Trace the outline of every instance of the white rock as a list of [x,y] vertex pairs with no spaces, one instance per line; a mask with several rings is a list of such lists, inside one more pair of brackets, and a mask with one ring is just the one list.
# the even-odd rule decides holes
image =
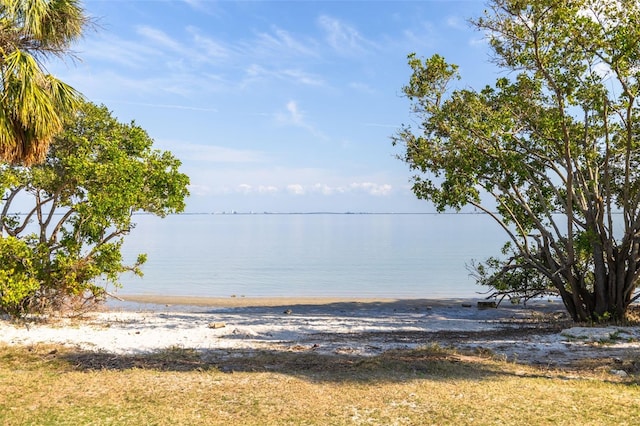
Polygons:
[[622,370],[611,370],[610,373],[619,377],[628,377],[628,373],[626,371]]
[[583,340],[591,342],[607,341],[613,338],[620,331],[615,328],[610,327],[604,328],[580,327],[574,327],[562,331],[561,334],[566,337]]

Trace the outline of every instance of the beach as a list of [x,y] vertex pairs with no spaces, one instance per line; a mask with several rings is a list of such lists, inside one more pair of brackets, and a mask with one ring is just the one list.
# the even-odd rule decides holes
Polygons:
[[70,317],[33,318],[22,321],[0,320],[0,342],[12,345],[55,344],[76,350],[120,355],[142,355],[175,348],[195,350],[204,358],[227,359],[260,351],[294,352],[369,357],[391,350],[437,346],[465,352],[490,354],[503,360],[553,367],[573,366],[587,360],[608,359],[613,364],[624,365],[634,361],[640,346],[640,328],[627,326],[579,327],[569,321],[560,302],[545,300],[534,301],[527,306],[504,303],[496,308],[479,308],[477,299],[406,299],[276,298],[199,298],[155,296],[129,296],[124,300],[110,303],[102,309]]

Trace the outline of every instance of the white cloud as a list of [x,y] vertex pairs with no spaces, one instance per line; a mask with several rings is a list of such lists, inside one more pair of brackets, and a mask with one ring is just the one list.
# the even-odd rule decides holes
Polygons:
[[206,185],[194,184],[190,184],[188,187],[189,191],[191,195],[201,196],[210,194],[211,193],[211,189],[210,187]]
[[604,81],[614,76],[614,73],[609,65],[603,62],[600,62],[593,67],[592,71]]
[[621,25],[619,17],[621,13],[624,13],[626,6],[620,0],[595,0],[579,11],[577,15],[589,18],[600,25],[605,29],[607,29]]
[[286,104],[286,108],[289,114],[289,121],[296,125],[304,125],[303,117],[301,112],[299,111],[298,106],[296,102],[291,100]]
[[314,192],[318,192],[324,195],[330,195],[334,194],[336,190],[328,185],[326,184],[322,184],[318,183],[314,185],[313,184],[312,189]]
[[[325,183],[317,183],[309,185],[298,184],[300,183],[286,185],[282,188],[275,185],[252,185],[247,183],[243,183],[235,186],[235,188],[232,192],[243,194],[253,194],[272,195],[284,192],[293,195],[301,196],[311,194],[320,194],[326,196],[331,196],[341,194],[358,193],[362,193],[374,196],[387,196],[391,195],[393,188],[391,184],[380,184],[369,182],[355,182],[350,184],[333,186]],[[224,193],[229,191],[222,189],[218,189],[216,193]]]
[[281,124],[287,125],[291,125],[299,127],[306,127],[307,125],[304,120],[304,115],[299,109],[297,102],[293,100],[289,100],[285,106],[285,111],[279,111],[275,113],[276,120]]
[[280,192],[279,188],[275,186],[271,185],[262,185],[258,187],[257,192],[261,194],[274,194]]
[[350,189],[354,191],[367,193],[371,195],[380,196],[385,196],[390,194],[392,190],[392,186],[388,184],[378,184],[370,182],[359,182],[350,184]]
[[239,184],[237,188],[240,193],[248,194],[252,192],[253,191],[253,187],[251,185],[247,184]]
[[290,194],[299,195],[304,195],[306,191],[305,192],[305,188],[302,185],[298,184],[289,184],[291,185],[287,185],[287,190]]

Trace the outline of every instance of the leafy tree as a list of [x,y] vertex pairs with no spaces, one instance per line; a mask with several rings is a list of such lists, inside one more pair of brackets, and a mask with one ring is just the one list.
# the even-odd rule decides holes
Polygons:
[[[3,260],[0,264],[0,309],[13,314],[50,309],[62,309],[66,304],[99,301],[105,296],[105,285],[111,283],[117,286],[119,275],[126,270],[140,273],[139,267],[145,260],[145,255],[140,255],[134,265],[124,265],[120,250],[124,238],[134,226],[131,215],[135,212],[146,212],[160,216],[183,211],[189,178],[178,170],[180,162],[169,153],[152,149],[152,141],[145,131],[134,124],[120,124],[105,107],[86,103],[66,122],[65,129],[54,141],[44,163],[30,167],[0,165],[0,192],[3,196],[0,205],[0,254]],[[9,213],[25,205],[31,206],[26,214]]]
[[83,29],[88,22],[77,0],[1,0],[0,5],[0,160],[11,163],[28,165],[43,161],[52,138],[63,129],[64,115],[73,110],[82,97],[74,89],[46,72],[43,61],[52,56],[63,58],[69,55],[70,45],[81,36]]
[[623,318],[630,303],[637,298],[635,294],[640,273],[640,121],[638,99],[640,92],[640,6],[636,0],[492,0],[484,16],[470,22],[489,37],[494,62],[505,71],[502,77],[480,90],[457,86],[458,68],[437,54],[424,60],[409,54],[409,64],[413,71],[409,84],[403,89],[420,121],[416,131],[405,125],[392,139],[406,148],[401,157],[415,173],[413,191],[420,198],[431,200],[439,210],[470,205],[492,216],[501,225],[509,239],[505,260],[492,260],[479,271],[480,282],[497,285],[497,290],[524,294],[553,292],[559,295],[575,321]]

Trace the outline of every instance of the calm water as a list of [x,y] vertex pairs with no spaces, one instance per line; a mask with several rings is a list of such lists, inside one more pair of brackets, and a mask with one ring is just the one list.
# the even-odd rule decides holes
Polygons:
[[473,297],[485,289],[476,285],[465,266],[472,259],[482,259],[499,253],[504,237],[497,225],[484,215],[175,215],[162,219],[151,216],[134,216],[138,225],[127,238],[123,251],[126,259],[135,259],[137,253],[148,253],[148,261],[143,267],[144,279],[127,273],[122,279],[124,286],[118,294],[154,294],[219,297],[240,296],[255,297],[266,296],[405,297]]

